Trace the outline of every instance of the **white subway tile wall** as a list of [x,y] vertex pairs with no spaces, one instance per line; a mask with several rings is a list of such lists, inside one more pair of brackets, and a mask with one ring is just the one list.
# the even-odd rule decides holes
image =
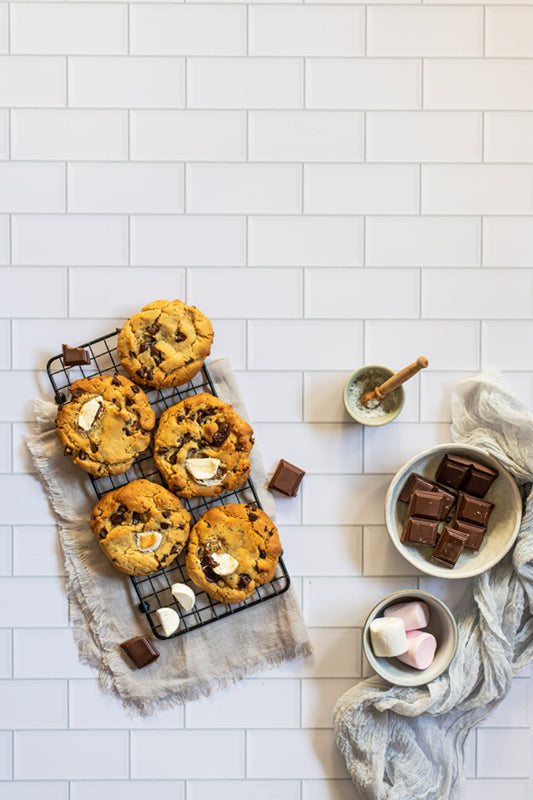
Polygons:
[[[148,795],[162,799],[359,800],[335,744],[331,712],[339,695],[371,671],[361,652],[361,625],[374,602],[395,589],[418,587],[434,592],[456,608],[470,583],[425,578],[393,549],[382,520],[385,493],[393,473],[417,451],[450,439],[452,385],[482,369],[496,369],[533,410],[533,51],[533,0],[384,1],[318,0],[165,0],[0,2],[0,509],[0,796],[5,800],[140,800]],[[145,719],[126,715],[119,701],[99,689],[96,673],[79,661],[70,623],[55,523],[24,445],[34,417],[33,397],[51,398],[44,364],[65,343],[78,344],[111,331],[143,304],[158,297],[179,297],[203,309],[215,324],[214,356],[229,355],[236,370],[268,473],[283,456],[307,471],[297,498],[275,498],[285,557],[315,648],[314,655],[251,676],[229,689]],[[532,693],[530,668],[514,679],[508,696],[468,739],[463,800],[531,800]],[[423,353],[431,366],[406,386],[407,400],[401,416],[390,427],[362,429],[346,414],[341,395],[348,374],[363,363],[383,363],[397,370]]]

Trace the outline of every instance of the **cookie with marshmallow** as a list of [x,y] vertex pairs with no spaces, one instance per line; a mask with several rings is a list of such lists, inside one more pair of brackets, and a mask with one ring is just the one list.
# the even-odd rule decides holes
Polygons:
[[190,529],[190,515],[178,498],[162,486],[144,479],[135,480],[104,495],[94,507],[91,518],[91,528],[97,539],[103,552],[118,571],[136,576],[151,574],[164,568],[178,556],[187,542]]

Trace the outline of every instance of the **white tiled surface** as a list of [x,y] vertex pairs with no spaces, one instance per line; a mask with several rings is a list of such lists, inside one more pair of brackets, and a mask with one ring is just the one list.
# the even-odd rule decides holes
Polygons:
[[[533,342],[533,7],[532,0],[389,2],[170,0],[140,1],[0,2],[0,509],[0,797],[4,800],[209,800],[214,796],[236,800],[358,800],[334,743],[330,713],[338,696],[369,671],[361,655],[360,627],[373,602],[394,589],[420,585],[456,607],[469,583],[424,579],[391,548],[383,522],[383,498],[393,472],[417,451],[448,439],[452,384],[486,367],[502,370],[510,385],[533,409],[533,375],[529,355]],[[69,621],[54,523],[24,448],[34,397],[49,393],[43,366],[65,341],[75,344],[106,333],[143,303],[157,297],[182,297],[212,316],[216,334],[213,355],[230,355],[240,381],[268,471],[284,456],[308,471],[297,498],[276,502],[286,559],[315,647],[315,656],[257,674],[228,690],[146,720],[125,716],[119,701],[102,693],[91,670],[78,662]],[[507,698],[469,739],[463,800],[531,800],[532,713],[531,670],[517,677]],[[399,369],[423,352],[431,368],[409,384],[403,414],[391,427],[361,430],[348,419],[340,399],[345,378],[359,364],[377,362]]]

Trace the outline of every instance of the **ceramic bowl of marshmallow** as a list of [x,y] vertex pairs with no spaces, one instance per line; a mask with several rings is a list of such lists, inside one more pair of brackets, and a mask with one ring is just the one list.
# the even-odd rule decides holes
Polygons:
[[417,686],[424,685],[435,679],[446,670],[454,656],[457,648],[457,626],[451,610],[436,596],[421,590],[413,589],[400,591],[383,598],[370,612],[363,629],[363,646],[366,658],[375,672],[390,683],[405,686]]

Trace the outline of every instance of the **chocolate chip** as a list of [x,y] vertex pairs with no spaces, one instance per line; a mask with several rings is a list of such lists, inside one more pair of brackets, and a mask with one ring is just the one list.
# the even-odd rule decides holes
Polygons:
[[108,534],[108,530],[104,529],[99,533],[98,538],[101,540],[105,539]]
[[130,388],[132,388],[132,392],[135,394],[139,392],[140,390],[140,388],[138,386],[134,385]]
[[181,332],[178,329],[175,335],[175,340],[178,344],[186,339],[186,335]]
[[263,559],[266,557],[266,552],[262,549],[260,549],[259,552],[259,557]]
[[117,376],[118,375],[114,375],[111,382],[114,386],[121,386],[121,383]]
[[129,428],[123,427],[122,429],[125,434],[125,435],[129,437],[129,436],[133,435],[133,432],[128,429]]
[[168,519],[170,517],[171,513],[169,510],[164,510],[166,511],[162,511],[162,516],[166,519]]
[[137,512],[132,512],[131,517],[131,521],[133,525],[138,525],[141,519],[140,514]]
[[249,521],[252,522],[253,522],[258,519],[258,515],[253,513],[250,513],[248,516]]
[[180,549],[178,544],[174,544],[171,549],[170,552],[170,554],[174,554],[180,551],[178,550]]
[[251,580],[251,579],[248,575],[242,574],[239,576],[238,589],[243,589],[247,587]]
[[110,522],[114,525],[118,525],[124,522],[124,514],[119,509],[117,512],[110,517]]
[[213,445],[218,447],[222,445],[226,440],[230,434],[230,430],[229,426],[225,423],[219,423],[217,432],[213,435],[212,440]]
[[170,525],[169,523],[161,522],[160,524],[160,528],[163,530],[169,529]]
[[130,406],[134,405],[135,402],[133,398],[129,398],[127,397],[125,401],[126,406]]
[[142,353],[146,351],[150,348],[150,342],[145,342],[141,343],[139,350],[140,353]]
[[177,461],[178,457],[178,455],[177,453],[173,453],[169,458],[168,460],[171,465],[175,465]]
[[184,415],[178,415],[176,419],[177,419],[178,422],[184,421],[185,417]]
[[151,343],[150,346],[150,352],[153,359],[156,364],[157,365],[158,365],[162,362],[163,358],[161,351],[154,345],[156,344]]
[[140,369],[136,371],[136,373],[141,379],[145,379],[146,375],[146,371],[144,367],[141,367]]
[[146,374],[146,379],[149,381],[153,381],[153,371],[151,367]]
[[159,325],[154,323],[154,324],[149,327],[146,329],[146,333],[151,334],[149,335],[155,336],[161,327]]
[[157,454],[162,455],[168,452],[168,448],[164,447],[159,447],[157,450]]
[[79,459],[82,460],[86,460],[87,456],[85,452],[83,451],[79,451],[78,456]]

